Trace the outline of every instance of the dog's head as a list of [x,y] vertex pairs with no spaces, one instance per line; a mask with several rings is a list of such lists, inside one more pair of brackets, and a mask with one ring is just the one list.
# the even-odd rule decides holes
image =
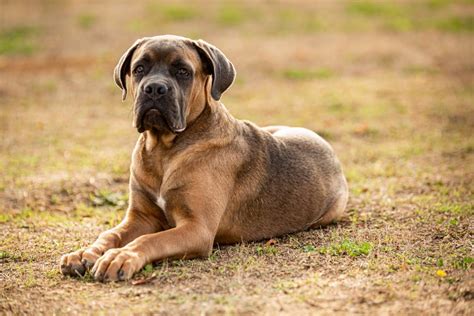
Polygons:
[[[143,38],[136,41],[121,57],[114,71],[114,78],[116,83],[122,90],[122,96],[124,100],[127,94],[126,75],[131,77],[130,89],[134,99],[134,125],[140,133],[146,130],[170,131],[176,133],[184,131],[190,118],[195,111],[205,103],[209,95],[215,100],[219,100],[223,92],[229,88],[235,77],[235,70],[232,64],[219,49],[201,40],[196,41],[178,36],[165,35],[161,36]],[[213,79],[209,89],[207,83],[210,75]]]

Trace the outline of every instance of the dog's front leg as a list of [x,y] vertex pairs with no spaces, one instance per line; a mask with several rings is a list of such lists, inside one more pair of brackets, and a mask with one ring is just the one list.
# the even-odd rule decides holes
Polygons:
[[[92,270],[95,279],[103,281],[124,280],[129,279],[145,265],[149,263],[167,258],[191,258],[208,256],[212,250],[214,240],[221,217],[224,212],[228,194],[228,190],[224,190],[225,186],[221,185],[209,177],[208,182],[202,175],[199,183],[192,188],[183,187],[179,190],[171,190],[164,194],[163,198],[166,202],[166,211],[171,221],[175,224],[173,228],[159,232],[141,236],[121,249],[111,249],[98,259]],[[212,194],[208,190],[210,183],[214,183]]]
[[136,238],[145,234],[149,234],[160,230],[159,220],[155,217],[158,213],[154,204],[149,201],[148,197],[139,191],[133,192],[130,193],[130,206],[123,221],[115,227],[100,234],[97,240],[90,246],[62,256],[60,263],[61,274],[73,276],[84,275],[85,271],[91,268],[100,257],[108,250],[125,246]]
[[101,281],[112,281],[129,279],[145,265],[152,262],[167,258],[191,258],[208,256],[212,249],[214,237],[213,233],[205,226],[196,221],[187,221],[172,229],[139,237],[125,247],[118,249],[111,249],[98,259],[92,270],[95,279]]

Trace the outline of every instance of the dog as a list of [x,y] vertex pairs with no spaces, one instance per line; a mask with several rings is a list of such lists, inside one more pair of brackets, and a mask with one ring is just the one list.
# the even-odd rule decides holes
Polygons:
[[[225,244],[266,239],[326,225],[339,219],[344,213],[348,197],[348,188],[341,166],[330,145],[313,131],[298,127],[274,126],[261,128],[251,122],[235,119],[219,101],[222,95],[232,84],[236,75],[233,64],[218,48],[202,40],[194,40],[172,35],[139,38],[121,57],[114,71],[115,82],[122,90],[123,101],[129,90],[134,98],[133,118],[135,127],[140,135],[132,154],[129,188],[129,206],[124,219],[119,225],[102,233],[91,246],[63,256],[59,265],[62,275],[83,275],[88,270],[97,281],[128,280],[146,264],[168,258],[192,258],[209,256],[215,243]],[[127,87],[126,77],[130,75],[130,88]]]

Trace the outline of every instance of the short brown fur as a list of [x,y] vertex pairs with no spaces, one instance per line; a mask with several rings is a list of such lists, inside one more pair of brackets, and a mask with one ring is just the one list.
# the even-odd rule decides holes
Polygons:
[[[339,163],[329,144],[313,132],[305,129],[280,126],[261,128],[250,122],[235,119],[218,100],[234,79],[235,71],[232,65],[219,50],[207,43],[174,36],[160,36],[139,40],[125,53],[116,69],[115,80],[127,95],[125,75],[130,74],[133,78],[130,88],[135,101],[136,128],[143,130],[133,151],[131,167],[129,208],[121,224],[101,234],[91,246],[63,256],[61,260],[61,273],[68,275],[83,274],[89,268],[97,280],[126,280],[148,263],[166,258],[188,258],[208,256],[214,243],[231,243],[269,238],[331,223],[343,215],[348,196],[347,185]],[[192,67],[192,81],[170,81],[171,66],[177,59]],[[167,102],[170,113],[162,111],[165,97],[157,94],[149,98],[143,96],[150,82],[165,86],[168,94],[174,93]],[[151,60],[148,75],[137,79],[132,67],[144,56]]]

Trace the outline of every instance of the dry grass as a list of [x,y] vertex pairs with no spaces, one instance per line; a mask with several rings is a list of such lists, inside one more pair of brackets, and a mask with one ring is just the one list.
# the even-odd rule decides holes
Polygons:
[[[418,0],[402,2],[362,1],[274,2],[255,5],[250,2],[231,3],[201,2],[195,4],[116,1],[29,2],[1,1],[0,36],[0,284],[0,314],[138,313],[189,314],[323,314],[346,313],[383,314],[473,314],[473,232],[474,120],[473,1]],[[110,79],[114,64],[125,48],[138,36],[171,33],[205,39],[219,46],[237,66],[238,80],[222,100],[235,116],[262,124],[300,125],[316,130],[332,143],[342,161],[352,190],[346,219],[336,225],[263,242],[216,248],[208,260],[162,262],[144,269],[133,283],[99,284],[87,277],[80,280],[61,277],[56,266],[60,255],[89,244],[103,230],[119,222],[126,207],[129,156],[137,135],[131,126],[130,103],[120,103],[120,92]]]

